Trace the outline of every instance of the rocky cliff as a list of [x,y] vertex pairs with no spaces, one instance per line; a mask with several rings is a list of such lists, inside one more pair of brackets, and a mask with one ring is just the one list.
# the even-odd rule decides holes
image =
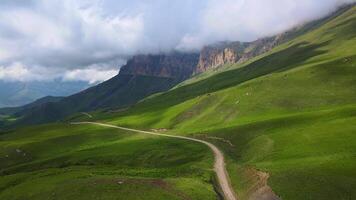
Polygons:
[[210,69],[213,69],[225,64],[229,64],[238,62],[240,60],[241,56],[241,52],[246,48],[244,43],[236,42],[222,42],[216,44],[207,46],[202,49],[200,55],[199,62],[195,71],[195,73],[201,73]]
[[199,62],[195,71],[195,73],[201,73],[211,69],[216,69],[223,65],[227,64],[236,63],[240,63],[245,62],[257,56],[267,52],[279,45],[286,42],[291,40],[303,34],[308,31],[310,31],[317,27],[321,24],[337,15],[343,10],[340,10],[329,16],[321,19],[304,24],[277,35],[260,39],[250,42],[221,42],[213,45],[209,45],[203,48],[200,55]]
[[216,44],[207,46],[202,49],[199,60],[195,73],[201,73],[211,69],[215,69],[221,66],[226,64],[241,63],[247,61],[252,58],[267,52],[271,50],[271,49],[285,41],[285,36],[282,34],[277,36],[266,38],[261,39],[251,42],[223,42]]
[[181,53],[175,52],[175,53],[156,55],[141,55],[135,56],[127,62],[127,64],[120,69],[120,74],[131,75],[151,76],[160,77],[173,78],[180,81],[184,80],[190,77],[195,70],[198,63],[199,55],[198,53]]
[[129,60],[126,65],[121,68],[120,74],[129,75],[154,76],[159,77],[173,78],[179,81],[185,80],[193,74],[201,73],[210,69],[214,69],[226,64],[241,63],[266,52],[281,43],[284,39],[283,34],[276,36],[257,40],[253,42],[222,42],[204,47],[200,53],[184,53],[176,52],[167,54],[149,55],[138,55]]

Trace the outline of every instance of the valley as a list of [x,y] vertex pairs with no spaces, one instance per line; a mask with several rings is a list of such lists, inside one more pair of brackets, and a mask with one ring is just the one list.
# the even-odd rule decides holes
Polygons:
[[200,54],[173,53],[166,55],[139,55],[130,60],[119,75],[106,82],[72,96],[10,110],[0,110],[0,129],[0,199],[12,200],[27,199],[151,199],[218,199],[261,200],[348,199],[356,199],[356,5],[349,5],[327,17],[277,36],[258,40],[252,43],[228,42],[208,47]]

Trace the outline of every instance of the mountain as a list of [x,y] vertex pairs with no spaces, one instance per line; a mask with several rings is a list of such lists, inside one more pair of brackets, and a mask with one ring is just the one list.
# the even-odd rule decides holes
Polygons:
[[197,59],[199,55],[196,53],[183,53],[175,52],[177,53],[172,53],[168,56],[163,54],[161,55],[141,55],[135,56],[127,62],[127,64],[120,70],[120,74],[125,75],[131,75],[150,76],[159,77],[172,78],[179,82],[180,82],[190,77],[196,68],[197,64]]
[[[248,62],[234,64],[223,71],[219,71],[207,77],[194,81],[187,80],[187,83],[166,92],[144,100],[133,106],[129,111],[130,115],[140,114],[141,117],[144,113],[150,114],[153,110],[158,114],[150,117],[156,118],[157,122],[147,121],[149,125],[155,124],[162,125],[157,121],[167,112],[171,109],[182,109],[171,113],[173,118],[168,120],[167,115],[163,122],[172,124],[167,126],[197,127],[197,129],[209,126],[224,125],[229,121],[234,122],[239,119],[270,112],[285,113],[328,107],[353,104],[356,102],[355,66],[356,68],[356,6],[348,6],[325,20],[317,26],[310,29],[294,39],[284,43],[260,56],[253,58]],[[127,114],[122,111],[122,115]]]
[[[67,97],[59,102],[46,104],[37,106],[25,112],[16,113],[15,117],[20,119],[15,122],[17,124],[34,124],[55,121],[62,119],[74,113],[81,112],[87,112],[99,109],[118,109],[128,107],[153,94],[169,90],[179,83],[197,74],[203,74],[208,71],[221,68],[228,64],[242,64],[264,54],[269,52],[275,47],[285,43],[289,42],[298,37],[314,30],[348,10],[350,5],[340,9],[336,12],[322,19],[307,23],[275,36],[264,38],[251,42],[222,42],[204,47],[199,53],[188,53],[174,52],[166,54],[156,55],[138,55],[129,60],[126,65],[122,67],[119,74],[115,77],[99,85],[74,95]],[[224,84],[224,80],[204,90],[205,91],[218,86]],[[230,78],[227,82],[235,79]],[[262,68],[255,71],[264,70]],[[236,76],[241,76],[241,74],[236,74]]]
[[118,109],[129,106],[152,94],[168,90],[180,82],[188,78],[193,72],[198,62],[199,54],[173,52],[173,53],[161,55],[138,55],[129,60],[126,65],[122,67],[119,74],[111,79],[103,83],[74,95],[65,98],[57,102],[52,102],[40,105],[27,109],[23,112],[18,112],[13,115],[20,119],[16,123],[23,124],[32,124],[56,121],[77,112],[86,112],[99,109],[112,108]]
[[74,94],[83,90],[91,86],[91,85],[86,82],[79,81],[71,82],[64,82],[60,80],[51,81],[45,82],[34,81],[30,82],[8,82],[0,80],[0,107],[10,107],[21,106],[32,102],[40,98],[47,96],[66,96]]
[[[53,123],[19,128],[0,133],[0,199],[46,199],[50,196],[56,199],[112,199],[118,197],[129,199],[216,199],[223,198],[216,176],[213,172],[214,160],[213,153],[207,146],[190,141],[180,140],[189,137],[206,141],[216,146],[224,155],[227,174],[233,190],[240,200],[262,199],[275,200],[282,199],[295,200],[316,199],[320,200],[353,199],[356,195],[356,65],[356,7],[348,6],[330,17],[310,26],[303,27],[297,36],[248,61],[218,66],[219,70],[209,70],[178,85],[169,90],[143,99],[125,109],[103,109],[87,114],[73,115],[66,123]],[[171,77],[163,67],[152,71],[140,65],[130,65],[137,68],[142,77],[155,74]],[[71,124],[67,122],[89,121],[111,124],[104,128],[93,124]],[[86,102],[85,96],[78,96],[78,103],[70,105],[73,110]],[[90,94],[100,96],[102,87]],[[52,107],[60,111],[67,108],[59,108],[55,102]],[[133,129],[148,130],[133,134]],[[155,136],[147,135],[147,131],[155,132]],[[44,117],[39,113],[31,119]],[[112,125],[128,128],[114,129]],[[145,55],[144,63],[151,62]],[[130,73],[120,75],[133,76],[134,72]],[[138,59],[135,63],[140,63],[142,59]],[[103,96],[98,101],[105,100]],[[44,108],[43,115],[47,114]]]
[[[195,81],[189,81],[171,90],[143,100],[129,109],[114,113],[110,112],[93,113],[92,120],[120,126],[144,130],[165,130],[165,134],[192,136],[213,142],[223,149],[228,159],[227,168],[231,178],[231,183],[240,199],[261,199],[272,192],[281,199],[301,200],[306,199],[353,199],[356,195],[356,133],[356,6],[344,8],[341,12],[311,28],[295,38],[278,46],[267,52],[244,63],[221,66],[227,70],[220,70]],[[84,116],[76,119],[86,121],[89,119]]]

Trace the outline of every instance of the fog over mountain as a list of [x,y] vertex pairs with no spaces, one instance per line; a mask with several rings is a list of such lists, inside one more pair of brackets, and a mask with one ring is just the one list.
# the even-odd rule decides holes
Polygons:
[[82,80],[92,83],[103,81],[117,74],[119,68],[130,56],[141,53],[153,53],[168,52],[173,50],[196,51],[205,45],[219,41],[231,40],[250,41],[258,38],[275,34],[307,21],[322,17],[333,11],[343,4],[354,2],[354,0],[212,0],[77,0],[2,0],[0,6],[0,80],[7,81],[47,81],[55,79],[66,81]]

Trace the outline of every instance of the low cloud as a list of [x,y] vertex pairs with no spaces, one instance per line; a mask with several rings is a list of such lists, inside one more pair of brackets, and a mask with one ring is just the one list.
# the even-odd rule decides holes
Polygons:
[[111,69],[107,67],[103,66],[90,66],[86,68],[82,69],[74,69],[52,68],[41,67],[35,66],[27,67],[20,63],[16,62],[8,66],[0,66],[0,80],[3,80],[7,82],[20,82],[39,81],[46,82],[55,80],[70,81],[82,81],[87,82],[90,84],[94,84],[102,82],[118,74],[118,69]]
[[250,41],[262,37],[278,33],[301,23],[322,17],[333,11],[343,4],[356,1],[352,0],[198,0],[106,0],[2,0],[0,7],[0,80],[16,81],[49,80],[60,77],[63,81],[80,80],[91,82],[103,81],[115,75],[127,58],[139,53],[157,53],[177,50],[196,51],[205,45],[219,41],[230,40]]
[[112,77],[118,74],[117,70],[103,70],[92,68],[88,68],[86,69],[81,69],[71,70],[64,73],[63,78],[64,81],[85,81],[91,83],[89,84],[94,84],[108,79],[108,77]]
[[57,78],[56,73],[53,73],[53,69],[49,70],[47,68],[35,67],[28,68],[20,63],[16,62],[8,66],[0,66],[0,80],[11,81],[18,81],[22,82],[33,81],[46,81],[51,80],[55,78]]

